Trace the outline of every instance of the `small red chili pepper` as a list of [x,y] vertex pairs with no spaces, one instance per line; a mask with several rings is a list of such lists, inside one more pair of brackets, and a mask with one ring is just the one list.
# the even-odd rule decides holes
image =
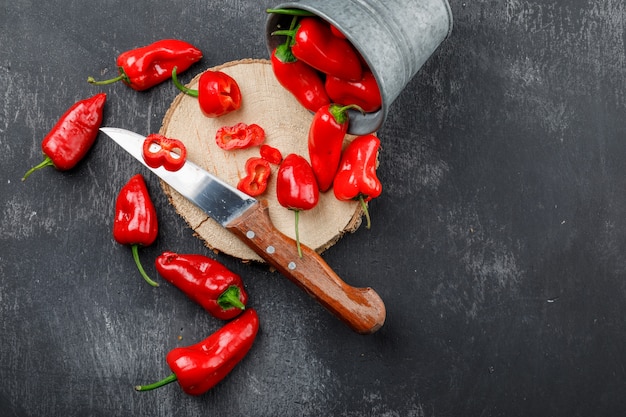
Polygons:
[[179,140],[163,136],[163,135],[154,133],[147,136],[143,144],[143,158],[147,165],[152,168],[157,168],[162,166],[169,171],[178,171],[186,162],[187,151],[185,145]]
[[325,81],[325,87],[329,96],[334,103],[345,105],[354,104],[358,106],[365,112],[373,112],[377,110],[381,107],[382,103],[379,87],[374,76],[370,70],[364,70],[362,79],[358,81],[348,81],[336,77],[328,76]]
[[121,81],[135,90],[142,91],[152,87],[169,79],[175,66],[180,74],[203,57],[201,50],[189,43],[174,39],[166,39],[157,41],[151,44],[124,52],[118,56],[117,61],[119,76],[108,80],[97,81],[92,77],[88,77],[88,82],[95,85],[106,85]]
[[328,95],[325,90],[323,81],[317,71],[307,64],[302,61],[296,59],[291,52],[287,53],[288,47],[284,45],[279,45],[273,52],[271,58],[272,69],[276,78],[283,87],[292,94],[301,105],[309,111],[313,112],[330,102]]
[[297,59],[328,75],[332,75],[344,79],[358,81],[362,76],[362,67],[360,55],[349,41],[333,35],[328,23],[316,17],[303,17],[295,30],[281,30],[273,32],[274,35],[292,36],[291,51]]
[[158,233],[158,223],[156,210],[151,199],[145,182],[141,174],[136,174],[121,189],[116,200],[114,225],[113,226],[113,235],[115,240],[122,245],[130,245],[135,263],[143,278],[151,285],[156,287],[159,285],[149,277],[142,266],[139,259],[138,250],[139,246],[149,246],[156,240]]
[[327,191],[332,185],[341,157],[343,142],[346,135],[349,124],[349,118],[347,110],[356,106],[343,106],[335,104],[330,104],[319,109],[314,116],[309,129],[308,138],[308,148],[311,165],[321,192]]
[[239,362],[246,356],[253,344],[259,329],[259,321],[257,313],[254,309],[249,308],[238,317],[227,323],[214,333],[199,343],[186,347],[179,347],[172,350],[166,355],[166,361],[173,373],[169,376],[157,382],[147,385],[139,385],[134,388],[138,391],[147,391],[161,387],[172,382],[177,381],[185,393],[197,396],[206,392],[222,381]]
[[283,158],[281,152],[276,148],[266,144],[265,144],[260,147],[260,153],[261,157],[270,163],[275,165],[279,165]]
[[174,83],[179,90],[188,95],[197,98],[200,107],[205,116],[214,118],[219,117],[237,110],[240,108],[242,100],[241,92],[237,83],[233,78],[224,72],[208,70],[201,75],[198,81],[198,90],[191,89],[183,85],[178,81],[177,74],[177,69],[175,66],[172,72],[172,78]]
[[[271,56],[271,63],[274,74],[279,83],[296,98],[299,103],[309,111],[314,112],[323,106],[330,103],[329,98],[325,90],[324,83],[318,72],[312,67],[296,58],[291,51],[290,44],[292,40],[292,36],[287,36],[287,40],[282,44],[276,47]],[[298,17],[293,17],[290,29],[293,30]]]
[[172,252],[163,252],[155,261],[157,271],[164,279],[179,289],[191,299],[200,305],[214,317],[223,320],[229,320],[240,314],[245,308],[248,298],[241,277],[228,269],[222,264],[215,260],[199,254],[179,254]]
[[300,258],[302,254],[299,237],[299,212],[302,210],[308,210],[314,208],[317,204],[319,200],[319,190],[315,176],[309,162],[301,156],[293,153],[284,158],[278,170],[276,184],[276,191],[279,204],[295,212],[295,226],[296,242]]
[[246,176],[241,179],[237,184],[237,188],[250,196],[255,197],[262,194],[266,191],[271,170],[269,162],[261,157],[251,157],[246,162],[245,168],[246,172]]
[[217,144],[220,148],[225,150],[242,149],[248,148],[253,146],[257,146],[263,143],[265,139],[265,132],[263,128],[256,124],[248,124],[241,122],[231,126],[225,126],[221,127],[217,130],[215,139]]
[[382,192],[382,186],[376,174],[377,164],[377,157],[380,146],[380,140],[375,136],[371,134],[370,135],[358,136],[348,145],[344,151],[340,165],[334,181],[334,193],[337,199],[344,201],[355,200],[360,201],[367,220],[367,228],[369,229],[371,225],[369,211],[365,203],[379,196]]
[[65,171],[74,167],[78,162],[84,158],[95,142],[103,119],[103,111],[107,94],[99,93],[90,98],[78,101],[65,112],[42,141],[42,150],[45,156],[42,162],[28,170],[23,177],[22,182],[35,171],[48,166],[52,166],[61,171]]
[[330,27],[331,33],[335,36],[342,39],[347,39],[345,35],[337,28],[333,25],[331,23]]

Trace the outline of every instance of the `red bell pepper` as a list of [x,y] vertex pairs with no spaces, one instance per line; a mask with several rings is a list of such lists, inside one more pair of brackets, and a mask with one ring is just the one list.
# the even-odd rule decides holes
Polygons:
[[263,128],[256,124],[248,124],[241,122],[231,126],[225,126],[221,127],[217,130],[215,139],[217,144],[220,148],[225,150],[242,149],[248,148],[253,146],[257,146],[263,143],[265,139],[265,132]]
[[270,163],[275,165],[279,165],[283,158],[281,152],[276,148],[266,144],[265,144],[260,147],[260,154],[262,158],[266,160]]
[[122,245],[130,245],[134,260],[141,275],[150,285],[157,287],[159,285],[149,277],[145,271],[139,259],[138,250],[139,246],[148,246],[154,243],[158,234],[158,223],[156,210],[151,199],[145,182],[141,174],[136,174],[121,189],[116,200],[114,225],[113,226],[113,235],[115,240]]
[[382,104],[382,100],[379,88],[375,78],[370,70],[364,70],[362,79],[358,81],[349,81],[331,76],[326,77],[325,84],[325,88],[331,100],[335,103],[343,105],[355,104],[365,112],[373,112],[379,109]]
[[295,30],[279,30],[272,33],[276,35],[292,36],[291,51],[297,59],[326,74],[348,80],[359,81],[362,76],[362,67],[360,55],[349,41],[336,36],[332,32],[328,23],[317,17],[303,17]]
[[255,197],[262,194],[267,190],[268,180],[271,174],[271,168],[269,162],[261,157],[251,157],[246,162],[245,168],[246,172],[246,176],[242,178],[237,184],[237,188],[250,196]]
[[191,89],[183,85],[178,81],[177,74],[177,69],[175,66],[172,72],[173,81],[177,88],[184,93],[192,97],[198,98],[198,102],[201,110],[205,116],[214,118],[219,117],[237,110],[240,108],[242,100],[241,92],[237,83],[231,76],[221,71],[206,70],[200,77],[198,81],[198,90]]
[[378,197],[382,192],[382,186],[376,174],[377,166],[377,157],[380,146],[380,140],[375,136],[371,134],[370,135],[358,136],[345,148],[339,168],[334,181],[334,193],[337,199],[344,201],[355,200],[360,201],[367,220],[367,228],[369,229],[371,225],[370,217],[366,202]]
[[124,52],[118,56],[117,61],[119,76],[108,80],[97,81],[92,77],[87,78],[89,83],[96,85],[106,85],[121,81],[135,90],[142,91],[152,87],[169,79],[175,66],[180,74],[203,57],[201,50],[189,43],[174,39],[166,39],[157,41],[151,44]]
[[228,269],[222,264],[217,261],[202,255],[194,254],[179,254],[172,252],[163,252],[155,261],[157,271],[164,279],[179,289],[191,299],[197,303],[213,316],[222,320],[229,320],[240,314],[245,308],[248,298],[241,277]]
[[184,392],[190,395],[200,395],[206,392],[222,381],[241,360],[246,356],[253,344],[259,329],[259,321],[257,313],[254,309],[249,308],[239,316],[199,343],[186,347],[178,347],[169,352],[166,357],[166,361],[173,373],[169,376],[157,382],[147,385],[139,385],[134,388],[138,391],[147,391],[161,387],[177,380]]
[[103,119],[103,111],[106,100],[106,94],[100,93],[89,98],[77,102],[65,112],[42,141],[42,150],[45,156],[42,162],[28,170],[23,177],[22,182],[35,171],[48,166],[52,166],[61,171],[65,171],[74,167],[78,162],[84,158],[95,142]]
[[293,153],[284,158],[278,170],[276,184],[276,188],[277,198],[280,205],[294,211],[295,215],[295,228],[296,242],[300,258],[302,254],[299,236],[299,212],[302,210],[309,210],[315,207],[319,200],[319,190],[316,179],[310,164],[306,159],[299,155]]
[[179,140],[166,137],[160,134],[150,134],[145,138],[143,145],[143,157],[146,164],[152,168],[157,168],[162,166],[169,171],[178,171],[186,162],[187,151],[185,145]]
[[343,106],[335,104],[330,104],[319,109],[314,116],[309,128],[308,139],[308,145],[309,157],[314,174],[321,192],[329,190],[332,185],[341,157],[343,142],[346,135],[349,124],[349,119],[347,110],[355,106]]

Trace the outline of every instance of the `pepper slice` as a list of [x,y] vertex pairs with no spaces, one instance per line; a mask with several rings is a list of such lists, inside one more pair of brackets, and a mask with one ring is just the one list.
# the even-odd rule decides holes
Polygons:
[[166,137],[160,134],[153,133],[147,136],[143,143],[143,158],[147,165],[152,168],[157,168],[162,166],[169,171],[178,171],[186,162],[187,151],[185,146],[180,140]]
[[260,147],[260,156],[267,161],[272,164],[279,165],[283,159],[282,154],[279,149],[266,144],[265,144]]
[[259,320],[256,311],[249,307],[238,317],[227,323],[214,333],[199,343],[186,347],[178,347],[169,352],[166,357],[166,361],[173,373],[169,376],[152,384],[135,386],[136,391],[147,391],[161,387],[172,382],[177,381],[185,393],[197,396],[206,392],[222,381],[239,362],[246,356],[253,344],[259,329]]
[[159,284],[152,280],[147,274],[141,264],[138,253],[139,246],[149,246],[156,240],[158,233],[158,223],[156,210],[152,202],[145,182],[141,174],[136,174],[121,188],[116,201],[113,234],[115,240],[122,245],[130,245],[135,263],[140,273],[147,283],[155,287]]
[[337,199],[344,201],[353,200],[359,200],[366,216],[368,230],[371,226],[370,217],[366,202],[378,197],[382,192],[382,186],[376,174],[377,164],[377,157],[380,146],[380,140],[375,136],[371,134],[369,135],[359,136],[352,141],[344,150],[338,171],[334,180],[334,193]]
[[217,261],[202,255],[192,254],[181,254],[165,251],[155,261],[157,272],[167,281],[174,285],[190,298],[201,306],[214,317],[223,320],[229,320],[237,316],[245,309],[248,298],[241,277],[233,272]]
[[233,78],[224,72],[208,70],[201,75],[198,81],[198,90],[191,89],[183,85],[178,81],[177,74],[177,69],[175,66],[171,74],[174,83],[179,90],[188,95],[197,98],[201,110],[205,116],[214,118],[219,117],[237,110],[241,107],[242,97],[238,84]]
[[250,196],[255,197],[262,194],[267,190],[268,180],[271,174],[271,170],[269,162],[261,157],[251,157],[246,162],[245,168],[246,172],[246,176],[241,179],[237,184],[237,188]]
[[106,85],[121,81],[136,91],[143,91],[165,81],[170,78],[174,67],[181,73],[200,60],[203,55],[201,51],[191,44],[181,40],[173,39],[166,39],[157,41],[149,45],[126,51],[119,55],[116,62],[118,67],[119,76],[108,80],[97,81],[92,77],[88,77],[88,82],[94,85]]
[[256,124],[248,124],[241,122],[231,126],[223,126],[217,130],[215,139],[217,144],[220,148],[225,150],[242,149],[248,148],[253,146],[257,146],[263,143],[265,139],[265,132],[263,128]]
[[299,236],[299,214],[301,210],[308,210],[314,208],[317,204],[319,200],[319,190],[316,179],[310,164],[306,159],[299,155],[293,153],[284,158],[278,170],[276,184],[276,190],[278,202],[282,206],[294,211],[295,215],[295,227],[296,243],[299,255],[302,258],[302,254]]
[[61,171],[69,170],[84,158],[95,142],[103,119],[103,111],[106,100],[106,93],[99,93],[87,99],[81,100],[72,105],[61,117],[42,141],[42,150],[45,156],[43,161],[30,169],[24,174],[22,181],[26,180],[33,172],[47,166],[52,166]]

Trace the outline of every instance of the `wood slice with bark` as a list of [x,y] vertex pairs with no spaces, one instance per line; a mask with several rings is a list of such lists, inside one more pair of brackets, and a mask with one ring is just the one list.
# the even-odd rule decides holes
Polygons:
[[[273,74],[270,61],[249,59],[226,63],[209,69],[223,71],[236,80],[242,93],[242,105],[239,110],[218,118],[208,118],[201,112],[196,98],[180,93],[173,101],[164,118],[160,134],[181,140],[187,148],[187,158],[233,186],[245,175],[245,164],[248,158],[259,155],[259,147],[226,151],[218,147],[215,141],[216,131],[223,126],[231,126],[241,122],[260,125],[266,132],[266,143],[280,150],[282,154],[297,153],[308,159],[307,135],[313,115],[305,109],[278,83]],[[359,203],[338,201],[331,190],[320,194],[320,202],[314,209],[300,212],[299,226],[301,243],[321,253],[339,240],[344,233],[354,231],[360,226],[362,211]],[[225,253],[243,260],[264,262],[259,256],[223,227],[165,183],[161,182],[162,187],[178,214],[182,216],[193,231],[212,250]],[[256,198],[267,200],[271,219],[277,229],[291,238],[295,238],[294,212],[283,207],[277,202],[274,176],[278,167],[273,164],[272,173],[266,192]],[[188,88],[197,89],[200,73],[187,84]]]

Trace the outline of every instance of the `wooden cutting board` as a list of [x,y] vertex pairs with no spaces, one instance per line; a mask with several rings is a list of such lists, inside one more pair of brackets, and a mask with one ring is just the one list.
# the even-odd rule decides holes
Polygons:
[[[294,152],[308,159],[307,137],[312,115],[306,110],[278,83],[273,74],[270,61],[264,60],[247,59],[228,63],[209,69],[223,71],[236,80],[242,93],[242,105],[239,110],[218,118],[207,118],[200,110],[197,99],[181,93],[174,100],[165,115],[160,133],[168,137],[179,139],[185,144],[190,160],[234,186],[245,176],[245,163],[248,158],[259,155],[259,147],[242,150],[223,151],[215,142],[216,131],[223,126],[230,126],[239,122],[259,124],[266,132],[266,143],[279,149],[284,156]],[[339,202],[331,191],[320,194],[319,204],[312,210],[300,212],[299,226],[301,243],[320,253],[338,241],[344,233],[354,231],[360,226],[362,212],[359,202]],[[172,204],[198,237],[211,249],[228,254],[246,261],[264,261],[236,237],[165,183],[161,181],[161,186]],[[276,199],[275,176],[278,166],[272,166],[272,174],[266,192],[257,198],[268,200],[270,217],[277,229],[295,240],[294,212],[281,206]],[[187,84],[188,88],[197,89],[200,73]],[[346,143],[352,138],[348,137]]]

